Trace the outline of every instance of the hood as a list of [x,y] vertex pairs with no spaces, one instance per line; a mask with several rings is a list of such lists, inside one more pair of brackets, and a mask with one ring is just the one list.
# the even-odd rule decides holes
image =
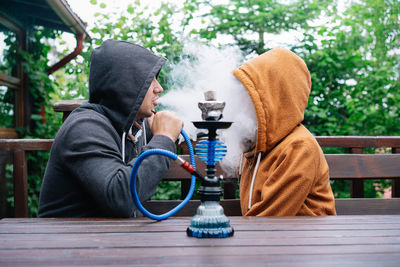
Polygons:
[[107,40],[99,47],[93,50],[91,57],[89,81],[89,103],[100,105],[106,116],[110,118],[114,126],[118,132],[128,132],[154,77],[157,77],[166,59],[157,56],[147,49],[141,46],[123,41]]
[[233,71],[233,73],[241,82],[245,87],[249,94],[255,107],[257,119],[257,136],[255,152],[265,152],[271,149],[281,140],[291,132],[304,118],[304,111],[307,105],[309,95],[311,87],[311,80],[309,72],[306,65],[302,59],[292,52],[286,49],[273,49],[251,60]]

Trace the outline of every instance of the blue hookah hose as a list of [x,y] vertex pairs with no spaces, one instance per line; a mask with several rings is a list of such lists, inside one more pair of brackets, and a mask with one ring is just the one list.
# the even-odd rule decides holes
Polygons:
[[[136,182],[137,178],[137,173],[141,163],[147,157],[151,155],[163,155],[177,161],[178,155],[169,151],[162,149],[152,149],[144,152],[137,158],[133,165],[130,177],[130,190],[133,202],[136,206],[142,213],[144,215],[152,219],[160,221],[166,219],[174,214],[179,211],[182,207],[186,205],[189,200],[191,199],[195,189],[196,180],[196,176],[192,174],[190,188],[188,193],[184,200],[178,205],[170,211],[160,215],[153,214],[146,210],[141,203],[137,194]],[[184,138],[189,150],[190,159],[190,163],[195,169],[195,159],[192,145],[189,138],[185,132],[181,129],[181,134]]]

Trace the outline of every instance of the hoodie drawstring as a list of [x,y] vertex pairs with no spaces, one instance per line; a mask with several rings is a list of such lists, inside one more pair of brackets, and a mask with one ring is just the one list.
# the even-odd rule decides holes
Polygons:
[[146,126],[146,120],[143,120],[142,126],[144,135],[144,145],[147,145],[147,138],[146,129],[145,124]]
[[253,189],[254,185],[255,178],[258,170],[261,157],[261,152],[259,152],[257,159],[256,165],[254,170],[251,182],[250,189],[248,205],[248,211],[251,208],[252,198]]
[[[140,128],[138,132],[137,132],[135,136],[132,135],[132,125],[129,130],[129,134],[134,142],[144,133],[144,145],[146,145],[147,144],[146,133],[145,121],[143,121],[142,126],[141,126],[135,122],[134,122],[138,128]],[[122,159],[124,162],[125,164],[125,150],[126,136],[126,132],[123,132],[122,137]]]
[[239,165],[238,176],[239,183],[240,185],[240,181],[242,172],[243,166],[242,167],[243,161],[244,153],[242,153],[240,159]]
[[125,144],[126,132],[123,132],[122,137],[122,150],[121,148],[122,152],[122,160],[125,164]]

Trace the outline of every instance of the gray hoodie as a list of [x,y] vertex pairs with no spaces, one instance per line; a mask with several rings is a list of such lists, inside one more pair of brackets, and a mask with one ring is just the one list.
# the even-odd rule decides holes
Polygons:
[[[44,177],[39,202],[39,217],[135,217],[140,215],[132,200],[129,188],[129,182],[132,165],[139,153],[152,148],[160,148],[175,152],[176,148],[174,142],[168,137],[161,135],[151,136],[150,132],[146,123],[142,123],[143,130],[132,127],[132,123],[137,113],[154,77],[157,77],[165,59],[157,56],[141,46],[122,41],[108,40],[92,52],[90,69],[89,86],[90,94],[89,101],[73,111],[61,127],[54,141]],[[138,172],[137,183],[138,196],[141,201],[149,199],[154,193],[159,182],[169,167],[169,159],[162,156],[150,156],[144,160]],[[127,134],[130,129],[138,137],[134,140]],[[148,133],[140,135],[140,131]],[[145,139],[150,140],[146,145]]]

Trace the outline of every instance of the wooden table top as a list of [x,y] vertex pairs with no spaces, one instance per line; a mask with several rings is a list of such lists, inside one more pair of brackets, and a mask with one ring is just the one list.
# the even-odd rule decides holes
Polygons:
[[130,219],[42,219],[34,218],[14,219],[8,218],[0,220],[0,266],[11,265],[37,266],[50,265],[137,265],[150,266],[169,265],[173,266],[184,265],[197,265],[256,266],[275,265],[306,266],[311,265],[322,266],[400,266],[400,215],[388,215],[386,216],[347,216],[313,217],[260,218],[252,217],[229,217],[235,232],[234,237],[221,239],[200,239],[186,236],[186,229],[190,222],[190,217],[171,218],[160,222],[152,221],[146,218]]

